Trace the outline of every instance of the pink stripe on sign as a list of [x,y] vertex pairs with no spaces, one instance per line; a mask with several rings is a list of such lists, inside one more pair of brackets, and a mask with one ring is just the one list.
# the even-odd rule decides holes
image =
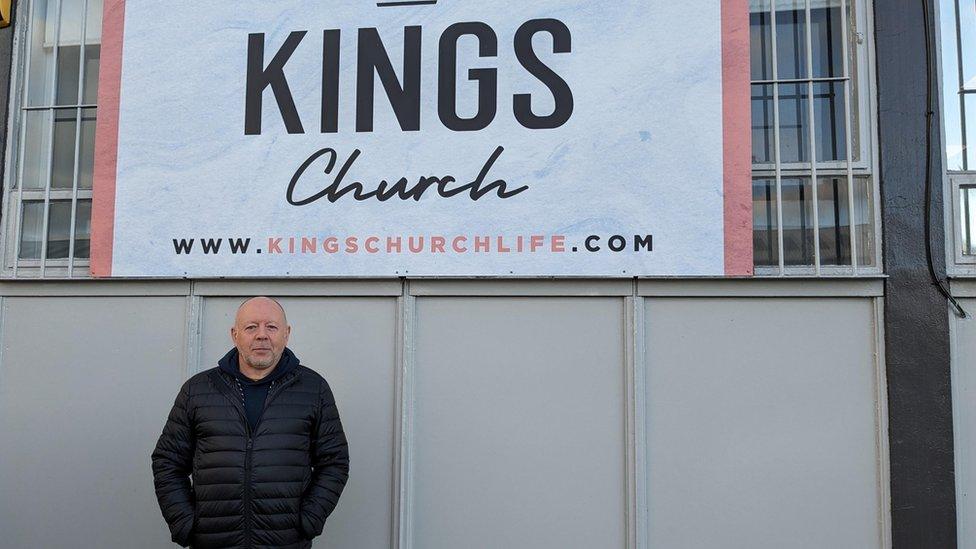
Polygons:
[[123,47],[125,0],[105,0],[104,5],[98,99],[98,118],[96,127],[91,234],[91,272],[93,277],[107,277],[112,275],[112,265],[118,146],[119,109]]
[[722,19],[723,81],[724,229],[725,245],[725,276],[753,276],[751,169],[750,58],[749,9],[747,0],[721,0]]

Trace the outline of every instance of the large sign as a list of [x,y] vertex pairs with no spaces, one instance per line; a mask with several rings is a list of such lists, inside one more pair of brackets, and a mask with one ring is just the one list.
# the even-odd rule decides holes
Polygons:
[[105,0],[94,194],[92,270],[95,276],[226,277],[278,276],[747,276],[752,270],[747,7],[745,0],[614,0],[416,0],[412,1],[318,0]]

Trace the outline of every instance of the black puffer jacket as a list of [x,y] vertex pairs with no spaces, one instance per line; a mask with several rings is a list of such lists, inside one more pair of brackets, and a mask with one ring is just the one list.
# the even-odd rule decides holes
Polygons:
[[348,450],[333,393],[325,379],[309,368],[298,366],[271,386],[261,418],[253,432],[247,423],[240,392],[231,376],[216,367],[191,377],[180,390],[152,456],[156,496],[175,543],[196,548],[309,548],[313,537],[321,534],[326,520],[335,507],[348,477]]

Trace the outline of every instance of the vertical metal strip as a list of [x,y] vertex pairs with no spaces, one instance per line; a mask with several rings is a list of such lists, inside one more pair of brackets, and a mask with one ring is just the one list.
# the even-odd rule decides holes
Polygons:
[[841,0],[841,14],[842,42],[845,106],[844,126],[845,130],[846,160],[846,171],[848,187],[848,200],[849,230],[852,272],[854,276],[858,276],[858,255],[855,220],[853,162],[852,154],[851,103],[851,82],[850,65],[849,58],[853,51],[850,45],[849,35],[853,29],[849,27],[848,19],[848,0]]
[[397,341],[395,381],[395,412],[393,502],[392,516],[394,523],[392,529],[392,549],[411,549],[413,538],[412,503],[413,463],[414,373],[415,349],[416,298],[410,294],[410,281],[403,278],[401,295],[397,303],[398,317],[396,337]]
[[68,277],[73,278],[75,248],[75,239],[78,193],[78,182],[80,162],[80,142],[83,110],[80,105],[84,103],[82,96],[85,82],[85,71],[87,32],[88,0],[83,0],[83,8],[79,50],[79,75],[76,102],[79,106],[76,111],[76,126],[73,168],[71,209],[70,214],[68,266]]
[[54,172],[53,168],[54,138],[56,119],[56,109],[58,81],[58,63],[61,25],[61,13],[63,0],[57,0],[55,15],[55,33],[51,71],[52,75],[50,92],[51,118],[49,128],[49,142],[47,160],[48,177],[46,179],[43,214],[42,239],[40,266],[40,277],[44,279],[47,259],[48,236],[50,205],[50,195],[53,182]]
[[627,527],[627,547],[631,549],[648,549],[648,517],[646,475],[646,374],[644,356],[644,300],[638,294],[638,282],[636,277],[633,281],[633,293],[625,299],[624,323],[625,343],[626,393],[628,397],[626,416],[627,449],[626,456],[626,486],[627,500],[625,508],[628,514]]
[[773,116],[774,138],[774,160],[777,210],[777,224],[778,228],[777,235],[779,276],[785,276],[784,245],[784,234],[782,199],[782,184],[780,138],[779,93],[778,69],[776,0],[770,0],[771,20],[772,69],[773,87]]
[[[23,200],[24,174],[24,159],[26,152],[26,139],[29,114],[27,110],[21,110],[18,114],[17,119],[20,123],[20,137],[18,157],[17,179],[15,183],[18,190],[17,200],[14,205],[13,224],[8,233],[15,235],[14,254],[14,278],[17,278],[20,261],[20,246],[22,237],[21,214],[24,205]],[[32,45],[34,31],[33,2],[27,4],[27,25],[24,49],[26,55],[24,72],[21,80],[23,84],[21,99],[22,106],[28,104],[29,92]]]
[[188,294],[186,300],[186,343],[184,379],[191,377],[201,371],[200,355],[203,338],[202,329],[202,322],[204,302],[201,296],[195,294],[195,282],[191,280],[188,286]]
[[819,193],[818,185],[815,122],[813,70],[812,37],[811,0],[805,0],[806,58],[807,67],[808,111],[809,155],[811,170],[811,179],[813,214],[814,258],[815,272],[818,277],[821,272],[819,209]]
[[7,298],[3,296],[0,296],[0,398],[2,398],[4,391],[4,370],[3,349],[6,347],[5,342],[5,324],[7,308]]
[[886,362],[884,328],[884,297],[873,297],[874,316],[875,388],[876,403],[878,478],[877,477],[880,513],[878,525],[882,549],[892,549],[891,526],[890,463],[888,423],[888,391],[886,373]]
[[958,93],[960,105],[960,109],[962,157],[963,163],[962,170],[968,171],[968,159],[969,153],[967,145],[966,105],[963,91],[965,86],[964,73],[964,67],[962,43],[961,28],[961,15],[960,0],[955,0],[955,22],[956,38],[957,60],[958,82],[959,89]]

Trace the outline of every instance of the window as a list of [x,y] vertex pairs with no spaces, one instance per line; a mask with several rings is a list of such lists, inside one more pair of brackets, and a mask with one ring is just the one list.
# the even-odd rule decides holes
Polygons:
[[757,275],[879,274],[877,190],[872,174],[874,163],[871,141],[870,77],[866,36],[870,35],[858,22],[868,20],[866,4],[855,0],[750,0],[754,238],[754,259]]
[[58,277],[87,276],[88,268],[97,88],[100,51],[102,0],[33,0],[20,9],[19,20],[24,22],[18,38],[24,45],[17,63],[21,69],[19,92],[11,95],[17,107],[10,134],[12,169],[4,200],[6,233],[14,236],[5,241],[5,275],[21,277]]
[[976,275],[976,0],[941,0],[939,5],[940,17],[943,119],[946,169],[948,173],[948,191],[952,199],[946,201],[948,216],[951,220],[949,270],[954,275]]

